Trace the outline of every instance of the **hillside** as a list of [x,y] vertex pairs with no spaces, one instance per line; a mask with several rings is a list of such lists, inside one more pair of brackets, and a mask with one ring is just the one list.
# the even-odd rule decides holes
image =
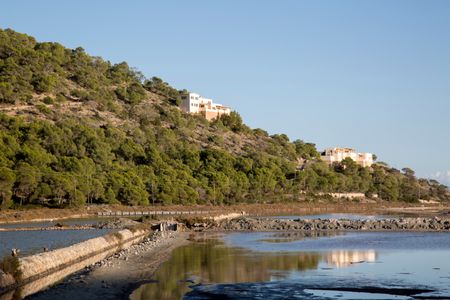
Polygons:
[[[63,207],[93,203],[121,203],[129,205],[166,204],[212,204],[250,202],[303,200],[312,199],[316,193],[340,192],[362,192],[371,197],[376,194],[383,200],[415,202],[419,199],[446,201],[450,198],[448,188],[433,180],[417,179],[409,168],[400,171],[381,164],[368,168],[360,167],[350,160],[330,167],[318,159],[319,155],[314,145],[299,140],[292,142],[283,134],[269,136],[263,129],[251,129],[243,123],[237,112],[208,123],[203,117],[184,114],[178,107],[181,92],[156,77],[148,79],[125,63],[113,64],[98,57],[89,56],[82,48],[68,49],[58,43],[38,42],[32,37],[8,29],[0,31],[0,201],[3,208],[32,204]],[[304,168],[299,169],[299,160],[309,161]]]

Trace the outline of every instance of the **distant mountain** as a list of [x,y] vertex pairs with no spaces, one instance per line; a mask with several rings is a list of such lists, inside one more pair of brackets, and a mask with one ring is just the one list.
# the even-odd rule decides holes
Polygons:
[[318,192],[361,192],[370,197],[376,194],[382,199],[389,201],[416,201],[420,199],[449,200],[448,188],[436,182],[416,178],[410,170],[402,172],[383,165],[375,165],[371,168],[363,168],[349,160],[331,167],[320,161],[318,152],[313,144],[296,141],[292,142],[283,134],[269,136],[263,129],[250,129],[236,112],[210,122],[200,116],[183,113],[179,108],[180,92],[157,77],[148,79],[125,63],[113,64],[98,57],[89,56],[82,48],[68,49],[57,43],[46,42],[40,43],[30,36],[8,29],[0,31],[0,201],[3,208],[29,204],[56,206],[81,205],[88,203],[121,203],[131,205],[166,204],[213,204],[245,202],[312,200]]

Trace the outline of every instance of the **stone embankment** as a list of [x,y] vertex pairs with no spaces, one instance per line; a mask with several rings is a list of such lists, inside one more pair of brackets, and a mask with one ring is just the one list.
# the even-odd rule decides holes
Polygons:
[[112,266],[119,260],[128,261],[131,255],[140,255],[154,248],[160,244],[165,239],[169,238],[173,238],[176,232],[165,232],[157,231],[152,234],[143,240],[139,243],[131,246],[129,248],[123,249],[110,256],[99,261],[85,268],[85,271],[90,272],[100,267],[106,266],[108,267]]
[[286,220],[263,218],[239,218],[223,222],[218,225],[217,229],[231,231],[450,231],[450,218],[409,218],[365,220],[324,219],[306,219]]
[[[0,272],[0,283],[3,283],[0,287],[0,295],[4,292],[20,287],[38,282],[43,278],[50,277],[68,268],[73,272],[105,258],[144,240],[150,233],[150,229],[134,227],[136,228],[122,230],[100,237],[91,239],[68,247],[55,250],[17,259],[10,264],[14,268],[8,272]],[[36,289],[30,288],[34,291]]]

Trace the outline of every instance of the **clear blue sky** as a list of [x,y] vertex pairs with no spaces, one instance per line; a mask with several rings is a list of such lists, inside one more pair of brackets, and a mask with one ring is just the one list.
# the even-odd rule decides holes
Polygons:
[[186,88],[231,106],[241,114],[248,125],[265,129],[272,133],[286,133],[292,139],[300,138],[317,144],[319,149],[329,146],[346,146],[377,154],[379,159],[399,168],[407,166],[415,169],[420,176],[431,177],[440,172],[439,179],[449,185],[450,178],[450,1],[379,0],[369,1],[265,1],[261,0],[185,1],[23,1],[15,0],[2,3],[0,11],[0,27],[9,28],[35,36],[39,41],[57,41],[69,47],[82,46],[89,53],[114,62],[126,61],[149,77],[156,75],[178,88]]

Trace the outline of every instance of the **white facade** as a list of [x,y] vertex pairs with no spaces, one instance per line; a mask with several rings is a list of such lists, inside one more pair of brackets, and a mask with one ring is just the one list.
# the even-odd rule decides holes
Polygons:
[[222,105],[223,104],[214,103],[212,99],[202,97],[198,94],[194,93],[186,93],[181,96],[182,101],[180,106],[183,111],[188,113],[197,114],[202,114],[206,119],[211,120],[216,118],[224,114],[228,115],[232,112],[230,108]]
[[195,93],[189,93],[181,96],[182,100],[180,108],[184,111],[190,113],[199,113],[200,111],[200,106],[206,99]]
[[350,158],[357,163],[364,167],[370,167],[373,163],[373,157],[372,153],[357,153],[354,149],[346,148],[327,148],[321,156],[321,159],[329,164],[337,163],[347,158]]

